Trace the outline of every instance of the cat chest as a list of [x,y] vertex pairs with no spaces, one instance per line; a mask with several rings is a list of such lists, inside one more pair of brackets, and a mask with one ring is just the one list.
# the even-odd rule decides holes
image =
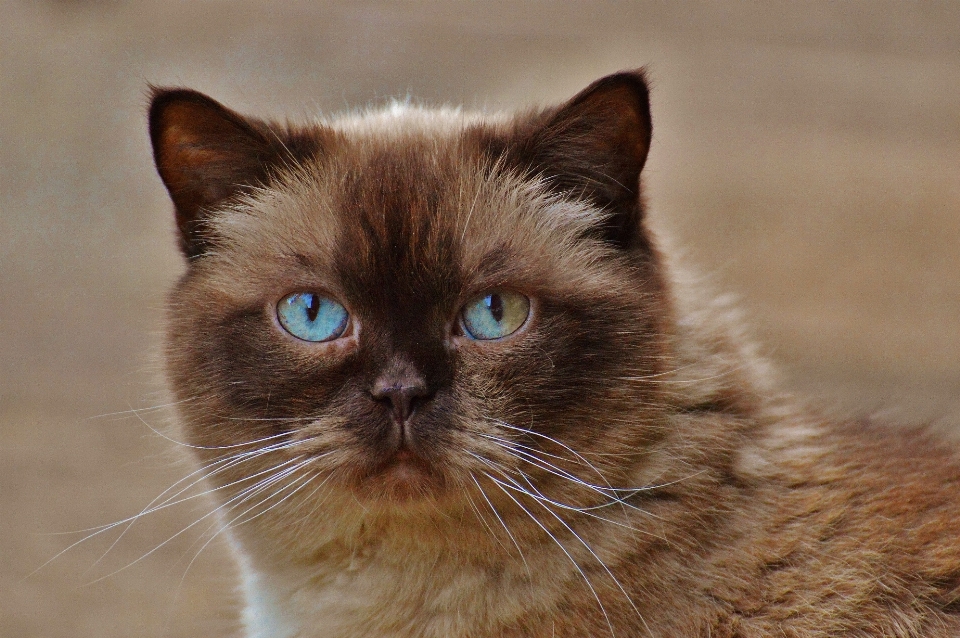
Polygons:
[[266,573],[244,567],[244,587],[247,600],[245,622],[250,638],[348,638],[373,635],[396,638],[416,636],[451,638],[460,635],[477,635],[477,628],[500,626],[550,599],[550,592],[532,584],[530,578],[503,568],[493,569],[411,559],[394,563],[368,562],[341,563],[326,568]]

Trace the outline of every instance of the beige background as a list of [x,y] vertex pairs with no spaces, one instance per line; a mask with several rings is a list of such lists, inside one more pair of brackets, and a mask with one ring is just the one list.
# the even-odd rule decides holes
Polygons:
[[163,411],[114,414],[163,402],[151,360],[164,292],[183,268],[173,242],[171,209],[152,167],[144,120],[146,84],[188,84],[237,108],[264,115],[302,117],[405,96],[490,109],[566,98],[603,73],[646,64],[654,80],[655,142],[646,174],[654,221],[671,232],[723,289],[739,295],[749,321],[793,388],[820,397],[836,410],[880,411],[896,419],[960,426],[960,6],[957,2],[488,2],[164,2],[0,0],[0,635],[6,637],[227,636],[234,625],[232,566],[220,541],[211,543],[187,571],[202,542],[201,524],[147,554],[210,509],[188,503],[146,516],[98,562],[116,535],[84,541],[30,576],[32,571],[83,535],[58,535],[130,517],[189,470],[174,445],[150,431],[164,424]]

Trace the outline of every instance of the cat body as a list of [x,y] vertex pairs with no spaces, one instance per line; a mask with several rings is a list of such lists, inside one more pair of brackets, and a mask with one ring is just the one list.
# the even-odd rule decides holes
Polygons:
[[640,177],[652,137],[647,88],[642,72],[604,77],[560,107],[494,117],[400,106],[296,128],[245,118],[190,90],[156,90],[149,120],[157,166],[174,202],[188,270],[172,294],[165,357],[185,435],[203,464],[244,575],[246,633],[253,638],[523,636],[960,636],[960,462],[954,449],[921,431],[889,431],[865,422],[835,423],[816,417],[779,392],[729,307],[687,275],[646,227]]

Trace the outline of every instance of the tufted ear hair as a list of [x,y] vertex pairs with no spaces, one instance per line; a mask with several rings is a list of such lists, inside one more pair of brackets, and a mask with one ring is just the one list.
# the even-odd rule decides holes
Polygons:
[[301,161],[318,152],[320,145],[317,135],[243,116],[194,90],[154,88],[149,109],[149,129],[156,166],[174,204],[182,251],[190,259],[201,256],[208,247],[209,239],[203,232],[205,219],[210,213],[236,196],[254,187],[268,185],[276,168]]
[[610,216],[600,232],[603,238],[618,247],[629,248],[644,242],[641,226],[643,211],[640,177],[651,144],[652,128],[647,80],[642,70],[617,73],[601,78],[560,106],[537,114],[532,119],[519,123],[510,140],[502,140],[502,153],[509,163],[521,165],[530,174],[543,176],[549,188],[565,195],[586,199],[609,212]]

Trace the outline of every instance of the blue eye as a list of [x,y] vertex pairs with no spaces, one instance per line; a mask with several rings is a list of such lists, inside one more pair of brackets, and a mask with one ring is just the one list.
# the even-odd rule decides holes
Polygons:
[[313,293],[298,292],[286,296],[277,304],[277,316],[284,329],[294,336],[306,341],[315,342],[330,341],[343,335],[349,323],[349,314],[341,304],[329,298]]
[[502,338],[516,332],[526,321],[530,311],[530,300],[521,294],[507,291],[489,293],[477,298],[465,305],[461,312],[461,325],[466,336],[478,340],[490,340]]

